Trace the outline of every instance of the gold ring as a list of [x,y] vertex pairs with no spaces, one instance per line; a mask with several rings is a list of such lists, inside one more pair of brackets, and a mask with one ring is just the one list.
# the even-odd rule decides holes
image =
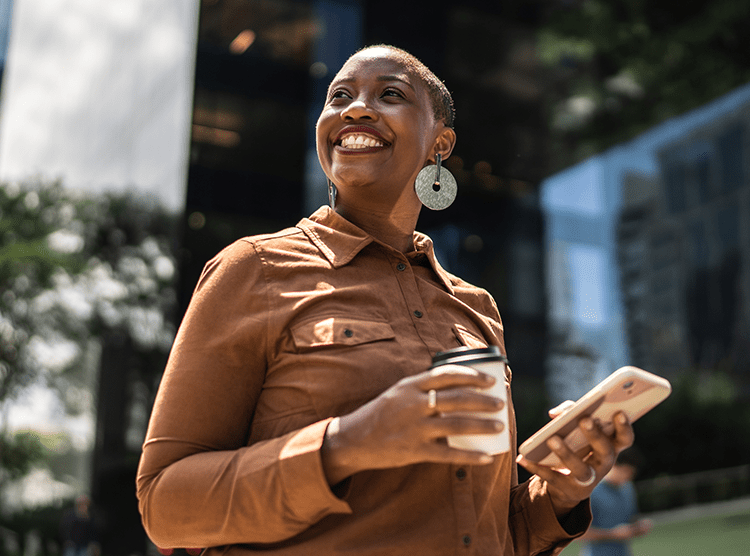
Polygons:
[[580,480],[574,476],[574,480],[582,487],[589,487],[595,482],[597,477],[595,469],[589,465],[590,477],[585,481]]
[[430,389],[427,393],[427,405],[430,410],[432,410],[436,409],[437,405],[437,393],[435,389]]

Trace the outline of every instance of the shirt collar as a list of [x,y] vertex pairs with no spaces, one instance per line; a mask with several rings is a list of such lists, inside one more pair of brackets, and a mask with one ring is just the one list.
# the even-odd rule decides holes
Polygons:
[[[370,235],[347,220],[327,206],[322,206],[308,218],[303,218],[297,225],[307,236],[334,268],[338,268],[347,265],[365,247],[373,242],[380,243]],[[427,236],[419,232],[414,233],[414,244],[416,252],[424,253],[437,276],[449,292],[453,295],[454,289],[450,276],[440,265],[435,256],[432,240]]]
[[415,252],[424,253],[437,276],[449,292],[454,296],[454,287],[450,275],[442,268],[437,259],[434,252],[434,246],[430,237],[420,232],[415,232],[414,237]]

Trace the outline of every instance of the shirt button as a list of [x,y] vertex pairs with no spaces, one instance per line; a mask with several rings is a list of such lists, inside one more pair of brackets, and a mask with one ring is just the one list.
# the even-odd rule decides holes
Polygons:
[[423,314],[421,311],[417,310],[416,310],[412,313],[418,318],[422,318]]
[[465,535],[462,537],[462,541],[465,546],[469,546],[471,544],[472,540],[471,536],[469,535]]
[[347,338],[351,338],[353,335],[353,331],[349,329],[346,329],[344,330],[344,334]]
[[403,263],[398,263],[396,268],[397,268],[398,271],[403,271],[406,269],[406,265]]
[[459,480],[463,480],[466,478],[467,474],[466,470],[463,468],[459,468],[456,472],[456,476]]

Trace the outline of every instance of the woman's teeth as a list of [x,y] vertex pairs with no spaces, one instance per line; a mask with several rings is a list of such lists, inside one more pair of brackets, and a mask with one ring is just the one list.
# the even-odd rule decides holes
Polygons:
[[380,147],[384,146],[382,141],[366,135],[348,135],[341,139],[341,146],[350,149],[363,149],[367,148]]

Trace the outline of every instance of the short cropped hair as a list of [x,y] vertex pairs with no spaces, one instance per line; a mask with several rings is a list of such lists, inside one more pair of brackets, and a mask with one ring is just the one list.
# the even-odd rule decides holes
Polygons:
[[398,61],[411,73],[419,77],[426,86],[436,120],[441,121],[449,128],[454,128],[455,110],[453,99],[451,94],[445,85],[428,67],[412,54],[400,48],[385,44],[375,44],[360,49],[355,54],[371,49],[378,48],[388,49],[393,53]]

